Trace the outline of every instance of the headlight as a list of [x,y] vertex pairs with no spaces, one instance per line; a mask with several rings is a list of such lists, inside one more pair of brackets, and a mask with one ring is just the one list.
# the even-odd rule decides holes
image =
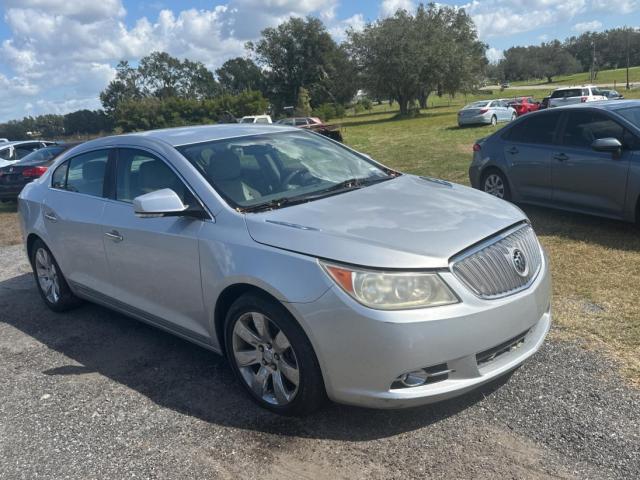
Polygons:
[[360,269],[321,262],[322,266],[329,275],[343,290],[360,303],[371,308],[385,310],[396,310],[439,306],[457,303],[459,300],[437,273],[403,272],[391,272]]

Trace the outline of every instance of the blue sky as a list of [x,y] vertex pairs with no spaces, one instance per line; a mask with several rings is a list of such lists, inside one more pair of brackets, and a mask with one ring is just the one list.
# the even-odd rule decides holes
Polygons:
[[[43,113],[64,113],[81,108],[100,108],[98,94],[113,77],[115,65],[119,59],[136,60],[154,50],[164,50],[176,56],[200,60],[213,70],[229,58],[245,54],[243,46],[246,41],[256,39],[263,28],[276,25],[290,16],[314,15],[322,19],[336,40],[343,40],[346,27],[361,28],[364,24],[394,12],[398,8],[414,9],[417,2],[410,0],[349,1],[345,0],[155,0],[149,1],[115,0],[0,0],[2,11],[0,26],[0,121]],[[481,39],[489,45],[489,57],[497,60],[503,50],[514,45],[534,44],[555,38],[563,39],[587,30],[597,31],[618,26],[640,27],[640,0],[446,0],[439,3],[465,8],[475,20]]]

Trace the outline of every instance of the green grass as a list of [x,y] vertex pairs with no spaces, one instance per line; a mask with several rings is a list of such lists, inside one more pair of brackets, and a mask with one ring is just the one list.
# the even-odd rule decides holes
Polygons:
[[[587,345],[609,352],[620,360],[628,377],[634,382],[640,384],[640,304],[638,300],[638,273],[640,269],[640,231],[634,226],[604,219],[523,205],[550,256],[554,286],[553,310],[556,327],[554,335],[584,338]],[[502,127],[457,128],[456,113],[465,100],[462,96],[451,100],[433,98],[434,107],[423,111],[418,117],[410,119],[396,119],[397,111],[387,105],[376,106],[373,112],[350,116],[340,120],[346,143],[391,167],[405,172],[438,177],[468,185],[467,171],[471,159],[474,140],[488,135]],[[481,97],[469,95],[466,100],[471,101]],[[522,95],[533,93],[523,90],[515,94]],[[637,90],[633,95],[640,96]]]
[[[616,83],[618,88],[623,89],[626,85],[626,68],[618,68],[620,69],[604,70],[598,72],[595,84],[611,84]],[[554,77],[551,85],[578,85],[590,82],[590,72],[584,72],[571,75]],[[513,86],[543,85],[547,84],[546,79],[534,79],[526,81],[511,82]],[[629,75],[630,83],[640,83],[640,66],[629,68]]]

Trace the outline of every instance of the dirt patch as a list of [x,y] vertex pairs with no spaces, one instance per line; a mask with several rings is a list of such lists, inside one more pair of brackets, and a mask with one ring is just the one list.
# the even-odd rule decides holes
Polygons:
[[20,244],[22,240],[18,217],[16,211],[16,203],[6,203],[4,204],[0,204],[0,246],[6,246]]

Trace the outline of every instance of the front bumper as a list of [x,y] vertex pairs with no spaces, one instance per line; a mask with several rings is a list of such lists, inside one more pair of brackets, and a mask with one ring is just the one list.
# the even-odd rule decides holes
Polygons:
[[[290,305],[305,329],[316,351],[323,373],[328,396],[336,402],[375,408],[401,408],[427,404],[457,396],[505,374],[517,367],[538,350],[550,328],[551,318],[550,303],[551,283],[545,258],[543,267],[535,281],[527,290],[499,300],[483,300],[476,297],[449,272],[441,275],[460,297],[460,304],[434,308],[403,311],[382,311],[369,309],[359,304],[337,287],[333,287],[316,302]],[[445,363],[452,371],[446,379],[422,386],[409,388],[391,388],[392,384],[399,375],[415,370]],[[476,355],[524,334],[524,341],[518,348],[498,355],[491,361],[479,364]]]

